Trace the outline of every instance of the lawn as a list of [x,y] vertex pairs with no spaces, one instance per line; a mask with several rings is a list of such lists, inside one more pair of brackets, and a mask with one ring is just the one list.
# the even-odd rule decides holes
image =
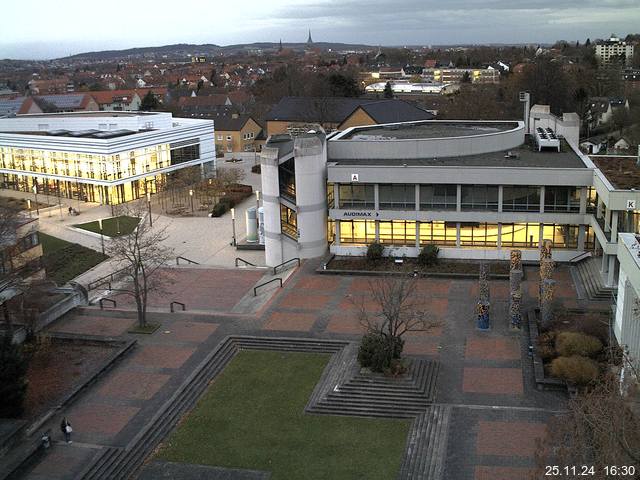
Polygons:
[[272,472],[272,480],[303,479],[307,480],[350,479],[385,480],[396,477],[400,467],[410,424],[409,420],[363,418],[304,414],[304,407],[328,360],[328,355],[272,352],[241,351],[215,381],[196,407],[159,450],[159,457],[168,461],[260,470]]
[[81,274],[108,258],[106,255],[75,243],[71,243],[53,236],[40,232],[39,238],[43,248],[43,260],[48,277],[59,285],[61,285]]
[[[137,226],[140,220],[138,217],[134,217],[123,215],[122,216],[107,218],[102,221],[103,232],[104,236],[115,237],[132,233]],[[94,221],[86,223],[73,225],[75,227],[96,233],[100,233],[100,229],[98,221]]]

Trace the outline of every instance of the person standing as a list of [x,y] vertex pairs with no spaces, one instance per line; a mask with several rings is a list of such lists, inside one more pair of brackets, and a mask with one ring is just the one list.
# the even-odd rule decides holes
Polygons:
[[72,443],[71,438],[71,434],[73,430],[69,421],[64,417],[60,425],[61,430],[64,436],[65,440],[68,444]]

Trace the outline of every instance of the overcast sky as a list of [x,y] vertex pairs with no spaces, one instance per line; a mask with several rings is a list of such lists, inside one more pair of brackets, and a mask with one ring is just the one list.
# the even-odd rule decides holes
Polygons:
[[221,45],[267,41],[304,42],[310,27],[314,41],[329,41],[378,45],[415,45],[477,43],[547,43],[562,39],[583,41],[587,38],[603,38],[612,33],[623,35],[640,31],[640,0],[313,0],[245,0],[237,3],[215,0],[194,3],[163,0],[144,2],[117,0],[97,4],[83,0],[30,0],[27,7],[19,1],[5,2],[0,17],[0,58],[54,58],[87,51],[163,45],[175,43],[213,43]]

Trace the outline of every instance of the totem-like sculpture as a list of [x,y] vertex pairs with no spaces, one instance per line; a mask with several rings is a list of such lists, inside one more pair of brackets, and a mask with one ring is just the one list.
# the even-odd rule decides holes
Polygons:
[[522,265],[522,255],[520,250],[512,250],[510,257],[510,276],[509,280],[510,290],[510,303],[509,308],[510,328],[518,330],[521,328],[522,317],[521,310],[521,303],[522,297],[521,284],[523,276]]
[[477,319],[477,328],[481,330],[486,330],[490,329],[490,320],[489,316],[490,300],[490,296],[488,278],[488,266],[485,262],[480,265],[479,286],[479,300],[476,307]]
[[551,279],[545,279],[542,283],[541,311],[541,323],[543,328],[549,328],[553,319],[553,310],[552,305],[554,290],[555,281]]

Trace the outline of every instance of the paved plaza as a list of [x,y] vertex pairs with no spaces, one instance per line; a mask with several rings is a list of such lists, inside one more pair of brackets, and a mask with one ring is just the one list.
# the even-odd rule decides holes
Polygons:
[[[57,332],[136,338],[138,343],[134,350],[105,374],[80,398],[50,422],[56,442],[50,452],[25,478],[33,480],[74,478],[102,447],[125,447],[171,396],[195,367],[227,336],[232,334],[357,340],[362,333],[358,318],[359,304],[372,311],[374,303],[369,292],[371,277],[315,274],[318,261],[307,261],[287,279],[282,289],[276,289],[256,315],[232,314],[234,306],[249,294],[265,272],[260,270],[183,268],[173,270],[173,290],[184,296],[196,312],[151,314],[151,319],[162,324],[153,335],[131,336],[126,330],[136,322],[134,312],[125,313],[126,302],[115,311],[85,308],[58,321],[51,328]],[[491,281],[491,332],[478,332],[475,327],[474,311],[477,294],[477,280],[427,279],[418,280],[418,289],[431,319],[439,323],[431,332],[411,332],[406,339],[405,354],[441,361],[435,403],[451,406],[452,411],[446,453],[444,477],[458,480],[523,479],[533,468],[536,439],[543,437],[546,424],[553,413],[564,408],[565,396],[560,393],[538,391],[535,387],[526,334],[511,332],[507,325],[507,281]],[[559,307],[593,307],[589,302],[578,300],[570,274],[564,266],[557,271],[557,302]],[[524,283],[525,305],[533,305],[535,301],[537,270],[527,267]],[[74,444],[62,444],[57,424],[63,414],[74,424]]]

